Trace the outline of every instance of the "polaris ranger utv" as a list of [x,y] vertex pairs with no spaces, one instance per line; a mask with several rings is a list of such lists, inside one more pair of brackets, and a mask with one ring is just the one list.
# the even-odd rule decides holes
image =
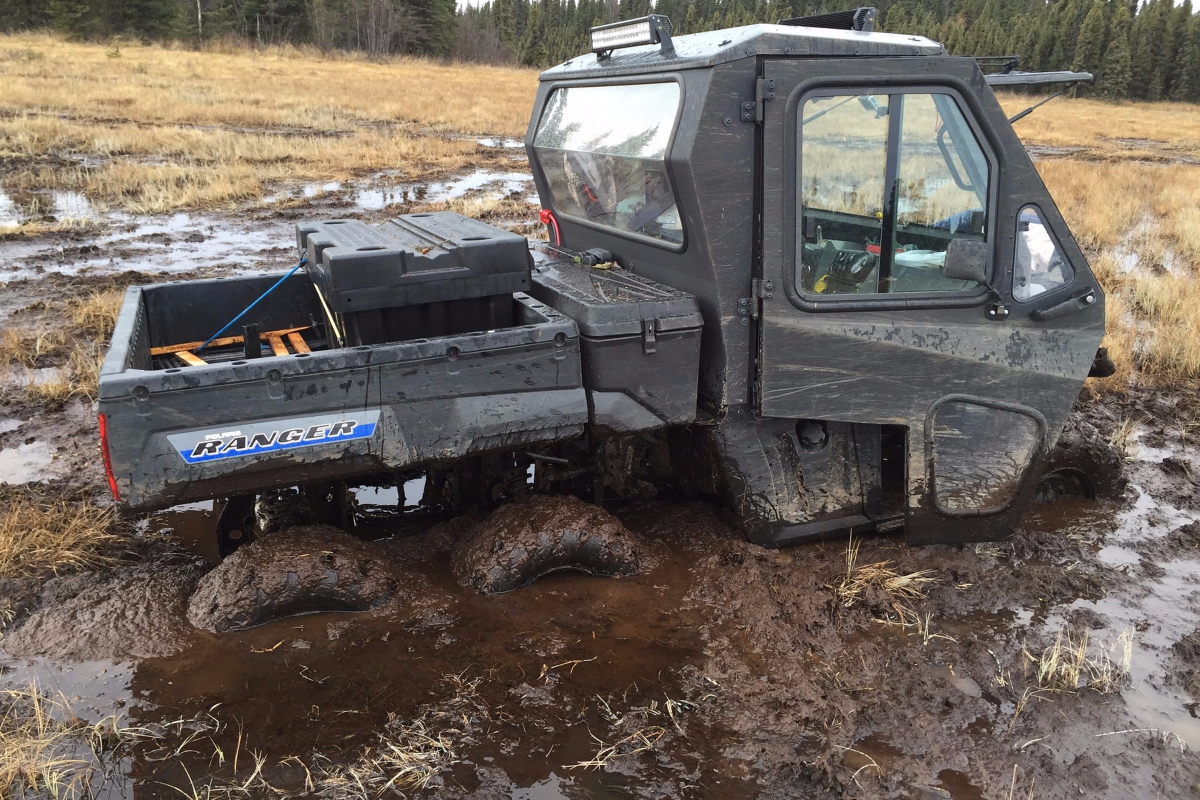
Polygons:
[[[126,297],[99,383],[100,430],[111,492],[128,509],[149,510],[202,499],[227,498],[218,528],[225,550],[251,535],[254,501],[283,487],[301,487],[324,520],[352,525],[345,487],[425,478],[423,505],[443,508],[494,502],[526,489],[580,493],[596,499],[652,493],[665,484],[722,496],[749,539],[774,547],[847,532],[899,530],[914,544],[995,539],[1007,535],[1036,492],[1060,432],[1089,372],[1103,367],[1104,295],[990,86],[1077,81],[1087,74],[994,72],[921,37],[872,32],[873,8],[673,38],[665,16],[594,28],[593,52],[543,72],[525,143],[550,240],[543,244],[453,213],[411,214],[375,227],[344,218],[297,225],[300,266],[286,274],[133,286]],[[1058,486],[1089,493],[1087,472],[1056,473]]]

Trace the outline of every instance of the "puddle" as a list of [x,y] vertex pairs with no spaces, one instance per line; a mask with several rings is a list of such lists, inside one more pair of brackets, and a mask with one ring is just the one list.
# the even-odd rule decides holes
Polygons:
[[215,530],[220,511],[219,502],[210,500],[176,506],[155,513],[146,519],[145,530],[174,537],[190,550],[203,557],[207,563],[215,565],[220,559]]
[[511,138],[486,137],[475,139],[477,143],[485,147],[513,149],[524,147],[524,141]]
[[18,429],[24,424],[24,420],[10,419],[0,420],[0,434],[11,432]]
[[985,797],[980,789],[971,782],[970,778],[967,774],[951,769],[943,769],[938,774],[938,782],[937,786],[949,792],[952,800],[985,800]]
[[[80,193],[60,192],[46,196],[41,213],[65,219],[93,219],[108,223],[108,230],[87,239],[81,246],[63,248],[36,238],[6,243],[0,258],[0,281],[38,278],[50,271],[66,275],[110,273],[132,270],[153,274],[170,274],[220,266],[229,275],[281,268],[293,262],[295,219],[250,220],[235,214],[181,212],[167,215],[133,215],[122,212],[99,213]],[[359,211],[379,210],[396,203],[419,201],[434,202],[456,199],[481,189],[496,197],[531,190],[532,178],[528,171],[503,172],[480,169],[459,177],[435,183],[396,183],[394,175],[383,173],[356,183],[328,182],[308,184],[276,193],[265,199],[264,205],[295,198],[316,199],[334,192],[352,208],[337,211],[338,215],[353,216]],[[30,217],[13,198],[0,191],[0,226],[14,227]],[[317,218],[329,217],[330,209],[314,208],[309,212]],[[535,194],[525,198],[536,204]]]
[[9,281],[41,277],[49,271],[71,276],[83,273],[113,273],[131,270],[152,274],[168,274],[221,266],[233,274],[253,272],[267,267],[280,268],[291,262],[294,245],[294,222],[283,219],[252,223],[234,216],[181,213],[158,216],[134,216],[115,212],[105,218],[112,226],[102,234],[88,239],[82,247],[62,248],[36,239],[6,243],[0,261],[0,280]]
[[1182,526],[1200,520],[1200,514],[1194,511],[1178,508],[1152,495],[1140,486],[1132,485],[1130,489],[1136,493],[1136,500],[1131,508],[1118,514],[1116,518],[1116,530],[1108,537],[1111,542],[1127,543],[1143,539],[1161,537]]
[[379,210],[392,203],[416,200],[423,202],[439,202],[460,198],[473,191],[487,188],[493,196],[502,196],[527,189],[533,178],[529,172],[496,172],[488,170],[476,170],[468,175],[447,181],[424,184],[403,184],[374,187],[369,185],[354,192],[354,205],[365,210]]
[[510,796],[511,800],[567,800],[568,796],[564,790],[574,785],[573,781],[559,777],[552,771],[548,777],[527,787],[513,787]]
[[51,217],[60,222],[75,221],[82,222],[100,220],[103,216],[82,193],[70,191],[27,192],[9,194],[0,188],[0,228],[14,228],[31,221]]
[[881,734],[873,734],[856,742],[843,752],[843,760],[847,767],[857,772],[862,771],[868,771],[880,776],[885,775],[899,757],[903,756],[903,752],[892,744]]
[[24,484],[44,480],[53,459],[53,452],[48,443],[41,441],[36,441],[31,443],[0,449],[0,483],[13,485]]
[[1196,598],[1200,596],[1200,561],[1176,560],[1159,564],[1166,573],[1158,579],[1145,581],[1143,585],[1149,593],[1143,597],[1113,596],[1095,600],[1080,599],[1048,617],[1044,627],[1045,634],[1053,635],[1072,612],[1078,609],[1088,609],[1102,615],[1108,622],[1106,629],[1088,632],[1092,655],[1098,654],[1101,648],[1111,647],[1121,631],[1129,631],[1134,638],[1130,666],[1130,685],[1121,692],[1130,716],[1129,728],[1147,728],[1173,733],[1190,746],[1200,745],[1200,721],[1190,714],[1187,707],[1193,700],[1178,683],[1164,680],[1171,672],[1172,645],[1200,625],[1200,615],[1194,610]]

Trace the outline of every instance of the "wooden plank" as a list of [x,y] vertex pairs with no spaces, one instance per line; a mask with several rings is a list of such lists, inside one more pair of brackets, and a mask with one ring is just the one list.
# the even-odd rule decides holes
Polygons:
[[[178,352],[195,350],[205,343],[202,341],[185,343],[151,348],[150,354],[154,356],[178,353]],[[218,347],[242,343],[243,337],[239,335],[214,339],[208,347]],[[259,337],[268,337],[272,335],[282,336],[308,329],[310,325],[261,333]]]
[[312,352],[300,332],[292,332],[287,334],[288,341],[289,341],[296,353],[308,353]]
[[274,356],[285,356],[290,354],[283,342],[282,338],[279,334],[271,332],[265,335]]
[[188,366],[201,366],[208,365],[206,361],[187,350],[182,350],[172,353],[176,356]]

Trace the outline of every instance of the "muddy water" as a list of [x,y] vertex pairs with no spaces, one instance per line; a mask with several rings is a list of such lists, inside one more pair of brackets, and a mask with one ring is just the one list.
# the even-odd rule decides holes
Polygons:
[[[318,614],[281,620],[248,631],[218,635],[196,632],[180,654],[136,663],[13,661],[1,681],[12,687],[32,679],[77,701],[84,713],[98,717],[117,709],[142,724],[214,715],[223,727],[205,734],[204,747],[164,761],[145,751],[127,764],[140,796],[171,796],[162,786],[186,787],[198,775],[233,781],[232,767],[214,757],[243,745],[267,756],[266,779],[282,791],[303,792],[303,774],[288,759],[350,761],[372,745],[390,719],[410,719],[453,693],[444,680],[449,673],[482,678],[480,692],[495,718],[487,733],[461,746],[441,794],[540,798],[656,796],[834,796],[803,782],[784,790],[777,773],[764,784],[739,753],[756,738],[737,719],[762,715],[764,748],[776,737],[772,722],[783,709],[803,714],[809,677],[790,678],[761,635],[801,636],[794,626],[825,625],[811,610],[793,624],[786,623],[790,582],[815,569],[817,602],[839,570],[840,547],[810,546],[770,555],[736,542],[694,538],[694,504],[616,509],[630,529],[666,542],[673,556],[648,574],[615,581],[561,573],[505,595],[485,597],[454,581],[446,537],[411,525],[372,546],[419,577],[420,597],[396,615]],[[974,722],[957,731],[957,714],[943,718],[944,736],[973,754],[960,760],[931,756],[927,777],[903,784],[945,790],[952,799],[998,797],[1008,778],[978,759],[994,743],[1007,753],[1014,707],[961,644],[1006,655],[1024,641],[1041,642],[1081,608],[1098,613],[1096,640],[1110,639],[1124,627],[1136,629],[1131,681],[1120,693],[1122,723],[1098,719],[1067,738],[1086,749],[1115,742],[1095,735],[1139,727],[1168,730],[1188,743],[1200,741],[1182,689],[1162,679],[1172,644],[1198,623],[1186,598],[1200,565],[1187,559],[1166,559],[1161,574],[1132,591],[1088,591],[1054,601],[1025,596],[1030,605],[957,613],[935,600],[936,631],[949,637],[921,647],[912,630],[869,622],[842,635],[842,644],[826,652],[819,633],[790,658],[803,660],[821,653],[878,654],[863,664],[893,677],[845,678],[878,688],[879,680],[895,680],[920,721],[920,698],[931,693],[944,708],[975,704]],[[851,797],[875,797],[873,787],[914,773],[915,753],[903,728],[876,729],[869,712],[860,733],[827,747]],[[1093,550],[1106,570],[1134,569],[1137,537],[1118,523],[1141,519],[1132,509],[1119,517],[1091,503],[1066,501],[1039,508],[1024,523],[1029,533],[1097,537]],[[695,702],[660,752],[617,759],[608,770],[570,769],[620,737],[605,712],[628,717],[669,699]],[[712,588],[729,579],[738,593],[746,580],[742,559],[762,561],[767,591],[784,601],[778,622],[756,611],[742,624],[729,624]],[[1000,573],[1033,568],[1041,575],[1052,555],[1037,553],[1025,568],[1006,545],[948,558],[935,549],[887,551],[953,572],[996,558]],[[210,559],[214,504],[193,504],[151,517],[147,530],[164,529]],[[1026,721],[1049,718],[1090,700],[1085,696],[1025,711]],[[789,680],[800,680],[782,705],[754,694]],[[360,502],[398,503],[400,491],[360,490]],[[799,737],[795,758],[815,756],[810,732]],[[1021,731],[1012,747],[1036,736]],[[672,728],[662,716],[646,719]]]
[[[33,678],[102,715],[117,705],[136,722],[162,722],[199,715],[218,704],[216,715],[231,725],[214,743],[232,753],[240,726],[246,746],[264,752],[273,763],[292,755],[346,757],[371,744],[390,717],[409,717],[444,693],[444,676],[451,673],[484,678],[482,690],[490,704],[503,711],[505,733],[471,747],[469,761],[505,771],[515,796],[556,799],[585,786],[588,797],[627,796],[627,777],[566,769],[593,756],[598,746],[587,730],[603,731],[596,700],[603,697],[615,712],[683,697],[678,670],[702,660],[701,615],[681,601],[692,582],[687,561],[666,564],[648,575],[607,581],[574,575],[552,575],[519,592],[487,598],[454,582],[447,552],[417,538],[375,543],[430,579],[428,594],[414,615],[315,614],[278,621],[249,631],[217,636],[197,632],[191,646],[176,657],[142,660],[134,668],[100,661],[61,666],[45,661],[21,662],[2,678],[5,685],[19,685]],[[158,515],[150,521],[212,557],[207,544],[217,512],[208,504],[197,504]],[[142,787],[163,783],[186,787],[184,774],[199,775],[211,768],[212,751],[168,763],[134,759],[129,771]],[[283,788],[296,777],[281,768],[267,778]],[[469,789],[474,770],[456,769],[454,777]]]

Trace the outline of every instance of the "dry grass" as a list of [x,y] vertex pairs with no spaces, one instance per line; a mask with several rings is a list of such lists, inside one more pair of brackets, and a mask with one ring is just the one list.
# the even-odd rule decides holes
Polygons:
[[923,570],[902,575],[893,569],[890,561],[881,561],[868,564],[857,564],[860,542],[851,537],[846,550],[846,573],[833,591],[843,607],[850,607],[865,597],[871,589],[881,589],[894,604],[925,598],[925,588],[937,582],[931,570]]
[[1027,671],[1032,671],[1039,692],[1074,692],[1084,687],[1102,693],[1115,691],[1128,676],[1132,654],[1132,632],[1123,630],[1114,641],[1107,645],[1090,643],[1088,631],[1076,632],[1064,624],[1059,630],[1054,641],[1039,654],[1033,654],[1024,648],[1022,652],[1023,663]]
[[523,135],[537,82],[534,70],[441,64],[412,58],[380,63],[291,49],[198,52],[132,44],[121,45],[120,58],[110,58],[106,47],[69,42],[45,35],[0,36],[0,157],[11,161],[3,180],[7,189],[73,189],[139,213],[234,204],[262,196],[269,185],[288,180],[318,181],[337,180],[389,169],[405,180],[479,165],[488,159],[479,144],[453,135]]
[[[1025,143],[1066,148],[1083,148],[1105,157],[1145,161],[1154,161],[1185,156],[1200,156],[1200,108],[1193,104],[1128,102],[1112,103],[1095,100],[1058,98],[1013,125]],[[1039,98],[1001,93],[997,95],[1006,113],[1012,115],[1037,102]]]
[[94,796],[105,778],[135,743],[153,735],[143,729],[123,726],[115,715],[95,723],[86,723],[75,716],[66,702],[46,699],[34,685],[25,690],[5,690],[0,693],[0,788],[7,797],[87,798]]
[[86,297],[69,301],[68,307],[73,325],[79,333],[99,339],[105,340],[112,334],[125,294],[125,290],[116,288],[90,292]]
[[320,765],[310,781],[319,795],[368,799],[392,792],[402,794],[428,788],[442,769],[458,762],[457,749],[465,737],[486,728],[496,721],[479,692],[482,678],[467,679],[461,674],[448,674],[442,679],[451,692],[447,699],[422,709],[412,720],[390,719],[376,746],[365,751],[353,763]]
[[1200,167],[1180,164],[1156,164],[1121,161],[1097,162],[1072,158],[1045,160],[1037,166],[1107,294],[1107,328],[1105,344],[1118,367],[1117,374],[1101,383],[1101,388],[1123,389],[1136,372],[1170,384],[1200,378]]
[[100,367],[124,297],[124,289],[110,288],[92,292],[79,298],[40,304],[37,309],[18,315],[14,325],[0,330],[0,366],[7,365],[13,382],[22,386],[26,395],[32,399],[59,402],[79,395],[93,401],[97,395]]
[[0,577],[29,577],[105,567],[116,562],[117,547],[123,538],[116,532],[116,515],[112,507],[99,507],[88,502],[71,502],[64,500],[43,501],[19,495],[9,497],[0,515]]

